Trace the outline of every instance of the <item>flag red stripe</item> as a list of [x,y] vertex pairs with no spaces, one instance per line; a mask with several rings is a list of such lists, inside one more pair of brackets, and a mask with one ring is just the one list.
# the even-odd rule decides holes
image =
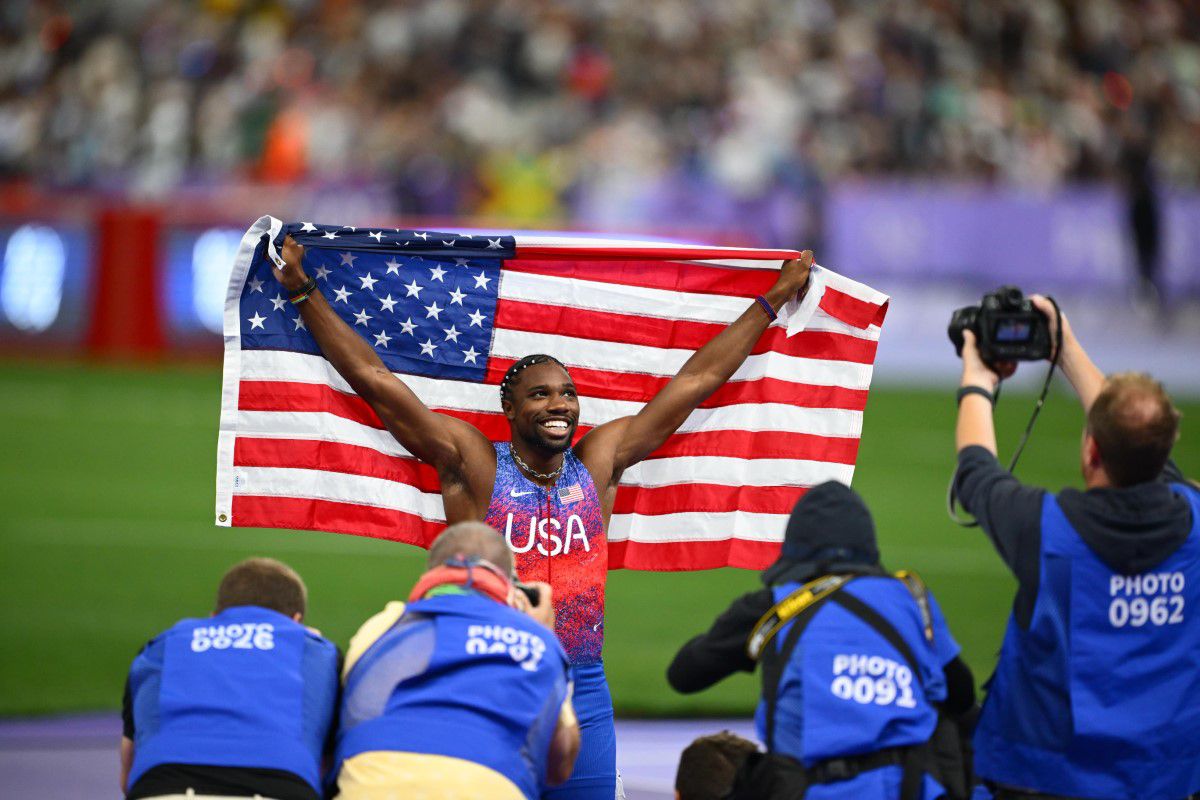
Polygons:
[[729,566],[760,571],[775,561],[779,556],[781,545],[776,543],[734,539],[716,541],[700,541],[648,543],[623,540],[609,542],[609,567],[655,571],[683,571],[718,568]]
[[612,260],[643,259],[648,261],[677,260],[719,260],[717,259],[779,261],[800,258],[801,252],[793,250],[725,247],[715,248],[687,245],[674,245],[654,247],[644,247],[588,243],[584,245],[518,244],[515,249],[517,258],[566,259]]
[[889,303],[876,304],[870,303],[828,286],[827,286],[818,306],[831,316],[856,327],[864,329],[871,325],[881,326],[886,315]]
[[[499,328],[664,348],[697,350],[726,328],[725,324],[675,320],[528,302],[501,298],[497,306],[495,324]],[[758,341],[750,353],[758,354],[774,351],[793,356],[871,364],[875,358],[878,342],[845,334],[823,331],[802,331],[789,338],[784,327],[770,327]]]
[[692,512],[720,513],[734,511],[788,515],[797,501],[807,491],[806,487],[772,486],[728,486],[711,484],[689,483],[684,485],[674,485],[655,487],[621,486],[617,492],[612,513],[654,516],[673,513]]
[[414,458],[387,454],[362,446],[342,443],[316,440],[239,437],[235,443],[234,466],[311,469],[378,478],[410,485],[424,492],[435,493],[440,492],[440,482],[435,470],[430,466]]
[[[842,387],[797,383],[774,378],[765,377],[746,381],[731,381],[721,386],[706,400],[700,404],[699,408],[714,408],[746,403],[777,403],[806,408],[832,408],[857,411],[864,411],[867,399],[867,390]],[[569,372],[585,404],[588,396],[643,403],[648,402],[670,381],[670,377],[612,371],[572,366]],[[492,356],[489,360],[486,383],[498,385],[507,369],[517,360]]]
[[[724,456],[738,458],[786,458],[854,464],[860,442],[857,437],[841,437],[780,431],[736,431],[712,430],[677,433],[652,454],[651,458],[687,456]],[[359,397],[342,393],[325,385],[282,382],[242,381],[239,395],[239,409],[250,411],[326,412],[382,431],[382,423],[366,403]],[[445,410],[441,412],[474,424],[492,441],[506,441],[511,437],[507,419],[500,413]],[[591,429],[581,425],[576,432],[577,439]]]
[[232,499],[232,525],[239,527],[265,527],[321,531],[361,535],[407,543],[426,548],[445,527],[444,523],[426,520],[412,513],[369,506],[314,499],[244,495],[234,495]]
[[744,269],[694,264],[682,264],[671,261],[597,261],[589,258],[584,260],[538,260],[519,258],[505,262],[503,270],[594,282],[681,292],[715,294],[752,299],[770,289],[779,277],[779,269]]

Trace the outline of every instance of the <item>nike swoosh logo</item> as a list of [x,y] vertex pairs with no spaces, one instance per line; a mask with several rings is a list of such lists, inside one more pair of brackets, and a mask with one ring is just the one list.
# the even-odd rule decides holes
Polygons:
[[510,497],[516,498],[524,496],[533,494],[533,491],[516,492],[515,488],[510,490]]

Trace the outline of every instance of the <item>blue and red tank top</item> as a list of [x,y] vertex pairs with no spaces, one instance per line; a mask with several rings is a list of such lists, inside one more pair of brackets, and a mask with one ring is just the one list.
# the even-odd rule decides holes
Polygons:
[[502,533],[514,555],[518,574],[523,581],[544,581],[552,586],[556,620],[554,629],[572,665],[599,662],[603,643],[604,598],[608,566],[607,544],[600,501],[589,472],[569,448],[564,454],[563,469],[555,484],[547,488],[528,479],[513,461],[508,442],[495,443],[497,462],[496,478],[485,522]]

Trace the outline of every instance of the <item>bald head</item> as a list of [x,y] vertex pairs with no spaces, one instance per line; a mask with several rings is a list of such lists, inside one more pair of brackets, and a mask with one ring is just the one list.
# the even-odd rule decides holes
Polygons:
[[1178,435],[1180,415],[1161,385],[1147,375],[1140,373],[1118,373],[1108,379],[1089,411],[1087,418],[1087,432],[1094,441],[1105,471],[1115,487],[1123,487],[1157,479],[1165,466]]
[[428,562],[429,568],[437,567],[456,557],[477,558],[485,560],[495,565],[507,575],[511,573],[513,568],[512,556],[502,535],[486,524],[479,522],[460,522],[449,527],[437,537],[430,548]]

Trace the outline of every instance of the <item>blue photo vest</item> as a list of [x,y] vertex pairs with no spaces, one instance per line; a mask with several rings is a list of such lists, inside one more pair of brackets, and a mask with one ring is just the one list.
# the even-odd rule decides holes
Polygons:
[[135,730],[135,750],[129,782],[130,787],[151,767],[169,763],[284,770],[300,777],[320,793],[320,761],[336,705],[338,657],[336,646],[284,615],[261,607],[240,606],[206,619],[184,619],[151,641],[134,661],[129,675]]
[[[903,582],[887,576],[864,576],[855,578],[838,591],[853,595],[885,618],[910,647],[919,663],[919,674],[914,674],[902,654],[860,617],[833,602],[826,602],[812,617],[781,674],[776,700],[774,752],[785,754],[810,767],[823,760],[870,753],[891,748],[924,744],[931,737],[938,718],[934,705],[947,697],[943,667],[959,653],[934,598],[929,596],[934,632],[932,643],[926,639],[920,608]],[[899,766],[889,766],[867,772],[851,780],[810,786],[807,799],[897,797],[902,773]],[[801,586],[797,582],[771,588],[776,604]],[[793,623],[786,624],[769,644],[780,652]],[[765,703],[760,702],[756,715],[758,735],[765,742]],[[924,797],[936,797],[942,788],[927,775]]]
[[1200,491],[1176,484],[1171,488],[1192,504],[1193,529],[1182,546],[1155,569],[1140,575],[1116,575],[1090,550],[1069,523],[1053,495],[1046,494],[1041,519],[1042,547],[1039,591],[1029,628],[1024,631],[1011,617],[975,738],[977,773],[999,783],[1054,794],[1095,798],[1181,798],[1200,790],[1200,671],[1196,668],[1200,626]]
[[568,688],[567,658],[553,633],[525,614],[473,593],[439,596],[412,602],[395,625],[364,652],[346,677],[336,752],[336,774],[345,760],[367,751],[393,751],[439,755],[473,761],[507,777],[529,798],[538,798],[544,785],[549,747]]

